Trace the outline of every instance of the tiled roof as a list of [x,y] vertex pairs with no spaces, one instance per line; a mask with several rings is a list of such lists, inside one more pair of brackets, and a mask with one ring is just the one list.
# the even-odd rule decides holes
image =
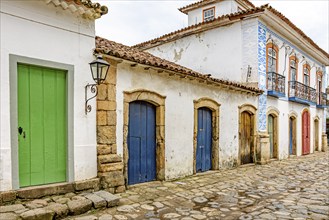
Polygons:
[[[178,9],[180,12],[181,10],[181,12],[186,14],[190,9],[198,8],[198,7],[206,5],[217,2],[219,0],[201,0],[203,1],[196,2],[183,7]],[[250,1],[246,0],[241,0],[244,2],[248,5],[253,8],[255,8],[255,7]]]
[[104,15],[108,13],[108,8],[105,6],[103,6],[98,3],[94,3],[90,0],[44,0],[47,4],[51,3],[57,7],[61,7],[65,10],[69,10],[73,13],[77,13],[84,16],[85,18],[94,19],[100,18],[103,14]]
[[246,10],[242,11],[221,16],[209,21],[205,21],[197,24],[189,26],[179,30],[169,33],[157,38],[132,46],[136,48],[143,49],[150,48],[160,44],[164,43],[184,37],[192,34],[196,31],[198,32],[207,30],[219,26],[227,21],[238,20],[243,17],[254,14],[259,13],[263,13],[267,10],[269,11],[278,17],[289,26],[299,34],[307,41],[329,59],[329,54],[321,48],[309,37],[281,13],[272,7],[267,4],[261,6]]
[[232,88],[232,89],[260,94],[264,91],[257,88],[246,86],[242,84],[226,80],[214,78],[209,75],[199,73],[188,68],[181,66],[177,64],[155,56],[147,52],[141,51],[137,49],[105,39],[100,37],[96,37],[96,46],[95,53],[103,54],[126,60],[140,64],[145,65],[151,66],[180,74],[185,77],[192,77],[199,80],[203,82],[213,83],[219,85]]

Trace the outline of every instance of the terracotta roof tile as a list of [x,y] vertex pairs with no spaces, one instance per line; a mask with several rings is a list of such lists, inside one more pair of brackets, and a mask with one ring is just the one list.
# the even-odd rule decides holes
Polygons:
[[246,86],[242,84],[226,80],[214,78],[209,74],[202,74],[185,67],[181,66],[177,64],[155,56],[147,52],[141,51],[137,49],[105,39],[106,38],[96,37],[96,46],[95,53],[105,54],[107,55],[137,63],[151,66],[165,70],[169,71],[173,71],[179,74],[196,78],[203,81],[210,82],[214,83],[218,85],[227,86],[235,88],[239,90],[243,90],[261,94],[263,91],[257,88]]
[[[196,2],[185,6],[178,9],[180,11],[184,13],[185,13],[188,8],[194,8],[205,5],[210,4],[214,2],[216,2],[216,0],[203,0]],[[250,6],[254,8],[256,7],[248,0],[241,0],[243,1]]]
[[202,30],[207,30],[207,27],[212,27],[226,20],[230,21],[231,20],[236,20],[248,15],[265,12],[267,10],[271,12],[278,17],[289,26],[299,34],[307,41],[329,59],[329,54],[321,48],[309,37],[281,13],[272,7],[267,4],[261,6],[246,10],[241,11],[236,13],[227,14],[216,18],[212,20],[203,22],[183,28],[179,30],[169,33],[159,37],[133,46],[133,47],[141,49],[152,47],[155,45],[171,41],[171,40],[179,38],[194,33],[192,32],[199,29]]

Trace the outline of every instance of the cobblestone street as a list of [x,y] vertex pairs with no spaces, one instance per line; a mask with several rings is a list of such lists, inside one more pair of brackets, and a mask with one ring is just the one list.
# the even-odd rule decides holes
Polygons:
[[102,220],[116,219],[120,220],[129,219],[178,219],[182,220],[203,219],[329,219],[329,170],[328,153],[316,153],[311,155],[280,161],[274,161],[267,165],[246,165],[234,169],[222,171],[213,171],[174,181],[164,182],[153,182],[134,186],[121,195],[120,205],[117,207],[89,213],[82,216],[70,217],[66,219],[87,220],[97,219]]

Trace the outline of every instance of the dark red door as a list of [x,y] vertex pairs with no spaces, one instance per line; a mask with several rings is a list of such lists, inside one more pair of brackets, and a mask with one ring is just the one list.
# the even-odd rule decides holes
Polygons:
[[310,116],[308,111],[305,111],[302,115],[302,154],[305,155],[310,153]]

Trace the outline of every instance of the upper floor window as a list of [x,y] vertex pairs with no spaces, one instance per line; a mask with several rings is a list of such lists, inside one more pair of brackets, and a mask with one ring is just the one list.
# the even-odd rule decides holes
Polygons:
[[317,77],[317,93],[318,101],[317,99],[318,104],[322,104],[322,79],[323,75],[321,71],[318,71],[316,75]]
[[291,58],[290,56],[289,63],[289,68],[290,66],[289,70],[290,74],[289,76],[290,76],[289,80],[292,81],[297,81],[298,65],[298,61],[296,57],[297,56],[292,56]]
[[278,67],[278,47],[271,43],[269,44],[268,44],[266,49],[267,53],[267,72],[273,72],[277,73]]
[[303,83],[308,86],[310,85],[310,66],[307,64],[306,63],[303,67]]
[[203,21],[207,21],[211,20],[215,18],[215,7],[211,7],[213,8],[210,8],[203,10]]

